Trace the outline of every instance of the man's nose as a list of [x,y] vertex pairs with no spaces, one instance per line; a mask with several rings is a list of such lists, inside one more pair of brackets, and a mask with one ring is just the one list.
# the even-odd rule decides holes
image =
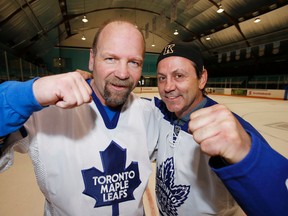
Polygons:
[[115,76],[116,76],[120,79],[125,79],[129,78],[130,75],[128,67],[128,63],[126,62],[119,62],[119,63],[115,72]]
[[175,90],[175,84],[172,78],[167,78],[164,88],[164,90],[167,92],[171,92],[169,91]]

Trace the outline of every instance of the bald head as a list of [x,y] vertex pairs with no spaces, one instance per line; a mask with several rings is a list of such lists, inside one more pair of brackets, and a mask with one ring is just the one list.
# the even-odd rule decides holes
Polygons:
[[[104,23],[103,24],[99,29],[94,38],[92,46],[92,51],[93,49],[94,54],[96,54],[99,42],[99,38],[100,38],[104,35],[101,33],[110,32],[114,32],[120,36],[121,36],[122,33],[127,33],[131,32],[131,35],[138,37],[142,42],[141,41],[143,48],[143,57],[145,53],[145,40],[143,35],[141,31],[132,23],[128,21],[120,20],[114,20],[112,21],[108,21]],[[126,38],[129,40],[130,36],[129,38]]]

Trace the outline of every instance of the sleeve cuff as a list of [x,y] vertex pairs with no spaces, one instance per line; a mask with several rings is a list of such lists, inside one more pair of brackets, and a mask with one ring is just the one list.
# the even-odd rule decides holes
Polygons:
[[258,159],[257,159],[261,153],[261,144],[265,145],[260,137],[253,133],[250,133],[247,131],[250,135],[252,140],[251,147],[251,148],[248,154],[244,159],[237,163],[228,165],[223,162],[220,157],[215,157],[210,158],[209,163],[212,169],[222,180],[230,178],[235,178],[235,175],[239,176],[244,175],[252,169]]
[[36,100],[34,96],[32,87],[35,80],[39,79],[38,78],[34,78],[34,79],[24,82],[13,82],[7,91],[6,98],[7,102],[11,108],[15,110],[17,113],[26,118],[27,118],[34,112],[43,109],[43,105],[42,107]]

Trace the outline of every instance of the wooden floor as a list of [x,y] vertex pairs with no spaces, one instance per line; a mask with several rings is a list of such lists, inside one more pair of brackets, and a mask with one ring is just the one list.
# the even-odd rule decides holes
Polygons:
[[[273,148],[288,158],[288,101],[265,99],[260,99],[240,97],[224,96],[208,95],[213,99],[228,106],[233,111],[251,123],[265,138]],[[14,166],[5,172],[0,174],[0,216],[38,216],[43,215],[43,207],[44,199],[36,184],[36,183],[30,159],[25,155],[16,153]],[[149,190],[144,197],[147,215],[150,216],[158,215],[155,204],[154,187],[154,174],[150,177]],[[154,96],[148,93],[141,96],[149,97]],[[155,166],[153,166],[154,172],[155,174]]]

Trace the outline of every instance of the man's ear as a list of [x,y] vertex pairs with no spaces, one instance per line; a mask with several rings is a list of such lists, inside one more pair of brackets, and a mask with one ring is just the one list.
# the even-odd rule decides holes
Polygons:
[[88,64],[89,68],[90,69],[88,70],[93,71],[95,58],[94,53],[92,49],[90,49],[89,66]]
[[199,89],[202,89],[200,90],[204,89],[208,79],[208,73],[206,69],[203,69],[201,77],[199,80],[199,84],[197,85],[199,85]]

